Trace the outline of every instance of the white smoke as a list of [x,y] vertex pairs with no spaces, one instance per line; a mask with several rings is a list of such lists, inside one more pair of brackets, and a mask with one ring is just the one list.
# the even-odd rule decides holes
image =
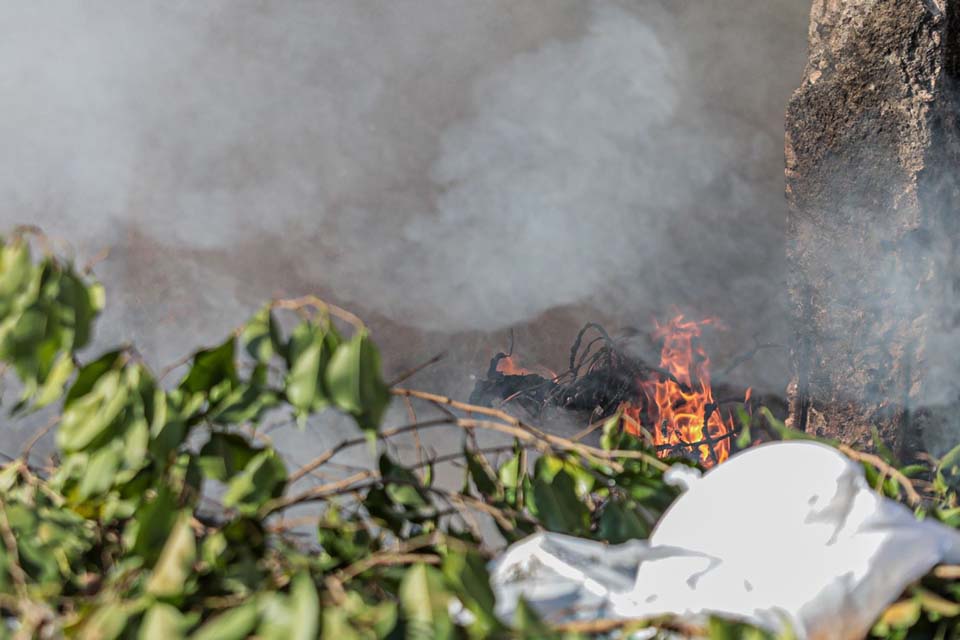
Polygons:
[[[108,284],[110,339],[127,338],[164,352],[160,361],[222,335],[259,301],[281,290],[293,294],[319,289],[346,304],[424,329],[451,332],[501,329],[563,305],[588,304],[608,316],[643,326],[672,305],[721,316],[744,335],[767,331],[781,320],[783,206],[779,183],[781,107],[801,63],[805,9],[787,0],[759,8],[744,0],[723,5],[559,0],[319,2],[50,2],[40,1],[7,6],[0,27],[0,137],[0,225],[33,222],[76,245],[82,257],[112,246],[114,256],[98,269]],[[787,30],[798,51],[774,57]],[[795,68],[783,75],[780,58],[793,59]],[[757,53],[742,48],[748,35]]]
[[586,34],[572,42],[549,43],[534,52],[521,55],[476,84],[471,95],[475,114],[445,131],[431,175],[438,188],[435,210],[414,217],[403,233],[415,244],[417,260],[398,260],[400,276],[417,295],[403,300],[425,309],[429,300],[450,299],[446,314],[431,324],[456,324],[472,328],[510,325],[559,305],[571,304],[600,293],[638,291],[636,284],[624,287],[623,274],[635,275],[637,266],[653,268],[664,252],[657,246],[665,240],[671,216],[681,215],[697,192],[723,164],[690,151],[695,140],[676,121],[686,60],[679,54],[670,55],[652,27],[623,9],[596,4]]
[[[376,251],[361,263],[348,259],[335,263],[342,280],[356,282],[363,299],[379,298],[389,314],[432,330],[493,329],[521,322],[557,306],[589,300],[609,309],[637,313],[640,324],[669,305],[706,306],[736,296],[752,308],[758,298],[766,303],[782,283],[741,259],[751,240],[782,249],[782,240],[770,242],[782,228],[782,220],[750,211],[762,205],[756,187],[740,174],[761,127],[727,129],[703,102],[672,23],[659,12],[656,26],[643,16],[612,4],[596,2],[584,33],[575,39],[551,42],[512,60],[476,82],[471,93],[471,115],[444,130],[430,174],[434,194],[427,208],[410,212],[417,203],[398,198],[389,210],[355,207],[343,212],[335,222],[341,255],[363,256],[374,238]],[[391,282],[392,288],[383,296],[383,280],[363,276],[372,272]],[[319,276],[318,265],[304,262],[308,274]]]

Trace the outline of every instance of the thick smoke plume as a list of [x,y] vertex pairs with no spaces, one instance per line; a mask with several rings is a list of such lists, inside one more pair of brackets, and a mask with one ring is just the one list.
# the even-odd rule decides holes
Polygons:
[[[0,108],[2,225],[32,222],[73,245],[84,258],[107,246],[113,253],[97,270],[112,292],[103,341],[136,340],[158,365],[225,333],[265,296],[319,291],[407,333],[381,335],[389,360],[412,343],[425,352],[539,318],[564,306],[563,342],[581,321],[597,319],[644,328],[675,306],[694,315],[717,315],[732,331],[728,355],[751,346],[751,336],[785,340],[783,298],[782,110],[802,66],[806,3],[799,0],[676,3],[552,0],[336,2],[33,2],[7,8],[0,32],[0,83],[6,97]],[[786,379],[783,353],[753,370],[775,387]],[[429,332],[431,345],[409,338],[411,332]]]

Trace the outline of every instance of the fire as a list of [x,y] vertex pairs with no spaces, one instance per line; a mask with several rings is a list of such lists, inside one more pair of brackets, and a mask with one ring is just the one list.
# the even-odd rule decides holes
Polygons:
[[504,375],[513,376],[534,375],[538,375],[549,380],[556,378],[557,374],[548,368],[538,365],[532,368],[526,368],[518,364],[514,357],[510,356],[504,356],[496,363],[496,371]]
[[[709,369],[711,361],[698,341],[702,327],[712,323],[710,319],[699,322],[685,320],[681,314],[664,325],[657,324],[654,337],[663,341],[659,368],[670,375],[658,375],[648,380],[639,380],[640,388],[646,399],[646,413],[652,425],[653,442],[662,458],[670,454],[670,448],[687,444],[695,446],[700,463],[708,467],[726,460],[730,454],[731,445],[730,438],[734,430],[733,417],[724,418],[714,400]],[[627,408],[623,415],[633,418],[624,421],[626,432],[641,436],[643,431],[639,424],[639,408]]]

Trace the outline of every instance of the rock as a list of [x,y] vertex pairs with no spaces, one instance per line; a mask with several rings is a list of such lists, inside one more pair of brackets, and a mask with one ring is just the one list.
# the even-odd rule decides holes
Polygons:
[[920,445],[923,425],[931,420],[925,405],[955,401],[955,389],[942,394],[942,372],[931,363],[939,357],[929,349],[945,347],[943,337],[952,335],[957,265],[953,256],[960,231],[956,177],[958,145],[953,87],[960,57],[957,0],[814,0],[809,33],[810,52],[802,83],[789,102],[786,120],[786,192],[789,205],[787,249],[794,335],[790,422],[794,427],[869,448],[873,426],[894,451],[909,453]]

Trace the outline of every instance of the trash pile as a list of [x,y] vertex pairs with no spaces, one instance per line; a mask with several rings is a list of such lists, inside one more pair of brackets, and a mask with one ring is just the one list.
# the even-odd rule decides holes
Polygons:
[[867,483],[862,467],[831,447],[817,443],[792,441],[765,444],[742,452],[703,475],[689,467],[677,465],[667,472],[668,481],[685,490],[660,520],[649,539],[614,545],[553,533],[539,533],[509,547],[491,566],[499,617],[512,619],[521,596],[548,622],[676,616],[695,622],[713,615],[745,622],[776,632],[792,632],[798,639],[839,640],[863,638],[886,607],[911,583],[928,573],[938,563],[960,563],[960,533],[936,522],[917,520],[907,507],[877,494]]

